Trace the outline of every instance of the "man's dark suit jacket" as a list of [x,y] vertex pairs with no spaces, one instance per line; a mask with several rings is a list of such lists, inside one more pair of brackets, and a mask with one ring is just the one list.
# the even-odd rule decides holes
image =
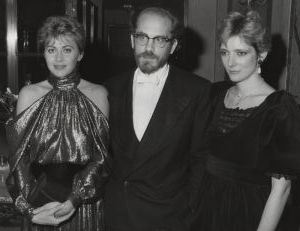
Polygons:
[[104,205],[104,214],[107,231],[183,231],[188,230],[188,218],[197,202],[196,196],[202,169],[202,156],[201,143],[209,112],[209,99],[210,82],[200,77],[171,66],[166,82],[152,117],[140,142],[137,140],[133,126],[132,111],[132,88],[134,71],[111,79],[106,85],[109,91],[110,113],[111,144],[113,160],[113,173],[106,187]]

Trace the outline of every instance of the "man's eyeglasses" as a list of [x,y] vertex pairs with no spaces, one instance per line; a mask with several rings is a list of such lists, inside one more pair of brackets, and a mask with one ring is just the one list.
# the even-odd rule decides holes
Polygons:
[[150,38],[147,34],[141,33],[134,33],[132,34],[134,38],[136,43],[142,46],[146,45],[149,41],[149,39],[152,39],[155,46],[157,46],[161,48],[164,48],[167,44],[173,40],[173,38],[169,38],[164,36],[157,36]]

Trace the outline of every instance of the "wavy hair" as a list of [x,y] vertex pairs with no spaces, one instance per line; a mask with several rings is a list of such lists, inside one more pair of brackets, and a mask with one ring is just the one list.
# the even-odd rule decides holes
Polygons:
[[238,36],[243,39],[246,43],[254,48],[258,54],[268,51],[271,49],[270,35],[267,32],[262,22],[260,15],[255,11],[249,11],[244,15],[238,12],[231,12],[223,21],[219,30],[219,45],[224,44],[228,41],[228,39],[234,36]]
[[81,54],[84,50],[85,46],[85,32],[83,26],[74,18],[67,16],[51,16],[47,18],[38,32],[37,39],[39,51],[43,52],[45,48],[49,43],[52,39],[56,39],[62,36],[69,36],[74,40],[78,47]]

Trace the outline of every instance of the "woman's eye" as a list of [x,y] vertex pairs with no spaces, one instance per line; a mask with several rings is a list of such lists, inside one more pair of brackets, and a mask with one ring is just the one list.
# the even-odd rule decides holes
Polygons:
[[56,51],[55,50],[54,48],[48,48],[46,49],[47,53],[52,54]]
[[225,51],[220,51],[220,55],[222,56],[226,56],[227,54],[227,52]]
[[238,52],[237,53],[238,56],[243,56],[247,55],[247,52],[243,51],[240,51]]
[[72,49],[70,48],[64,48],[63,52],[64,50],[64,53],[68,54],[72,52]]

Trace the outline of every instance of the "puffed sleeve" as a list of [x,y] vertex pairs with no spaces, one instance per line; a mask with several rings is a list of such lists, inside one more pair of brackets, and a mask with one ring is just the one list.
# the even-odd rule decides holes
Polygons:
[[32,216],[31,212],[35,208],[29,204],[26,198],[29,193],[31,186],[32,184],[33,186],[34,179],[30,173],[29,168],[29,156],[25,156],[20,159],[20,160],[14,171],[8,176],[6,184],[9,192],[15,204],[16,209],[23,214],[28,216],[30,217]]
[[30,140],[37,124],[39,116],[39,110],[37,110],[39,104],[38,102],[29,108],[19,115],[12,118],[7,122],[6,127],[6,132],[10,155],[9,156],[10,173],[7,178],[6,183],[8,190],[14,202],[16,207],[22,214],[31,216],[31,212],[33,208],[26,200],[31,187],[34,182],[34,178],[30,172],[30,164],[32,161],[29,152],[30,144]]
[[269,142],[266,146],[266,154],[268,158],[268,173],[275,176],[281,175],[294,177],[299,176],[300,170],[300,112],[299,107],[296,103],[292,96],[288,95],[287,93],[283,93],[280,98],[279,104],[273,107],[273,108],[269,113],[269,117],[267,120],[268,125],[264,128],[269,131],[264,134],[268,134],[269,138]]
[[82,203],[87,203],[92,200],[98,199],[102,195],[104,186],[110,174],[111,170],[111,159],[108,150],[109,140],[108,123],[103,114],[101,114],[92,119],[90,116],[90,131],[92,135],[94,142],[94,150],[92,154],[89,162],[85,168],[74,176],[73,183],[72,192],[69,198],[75,207]]

